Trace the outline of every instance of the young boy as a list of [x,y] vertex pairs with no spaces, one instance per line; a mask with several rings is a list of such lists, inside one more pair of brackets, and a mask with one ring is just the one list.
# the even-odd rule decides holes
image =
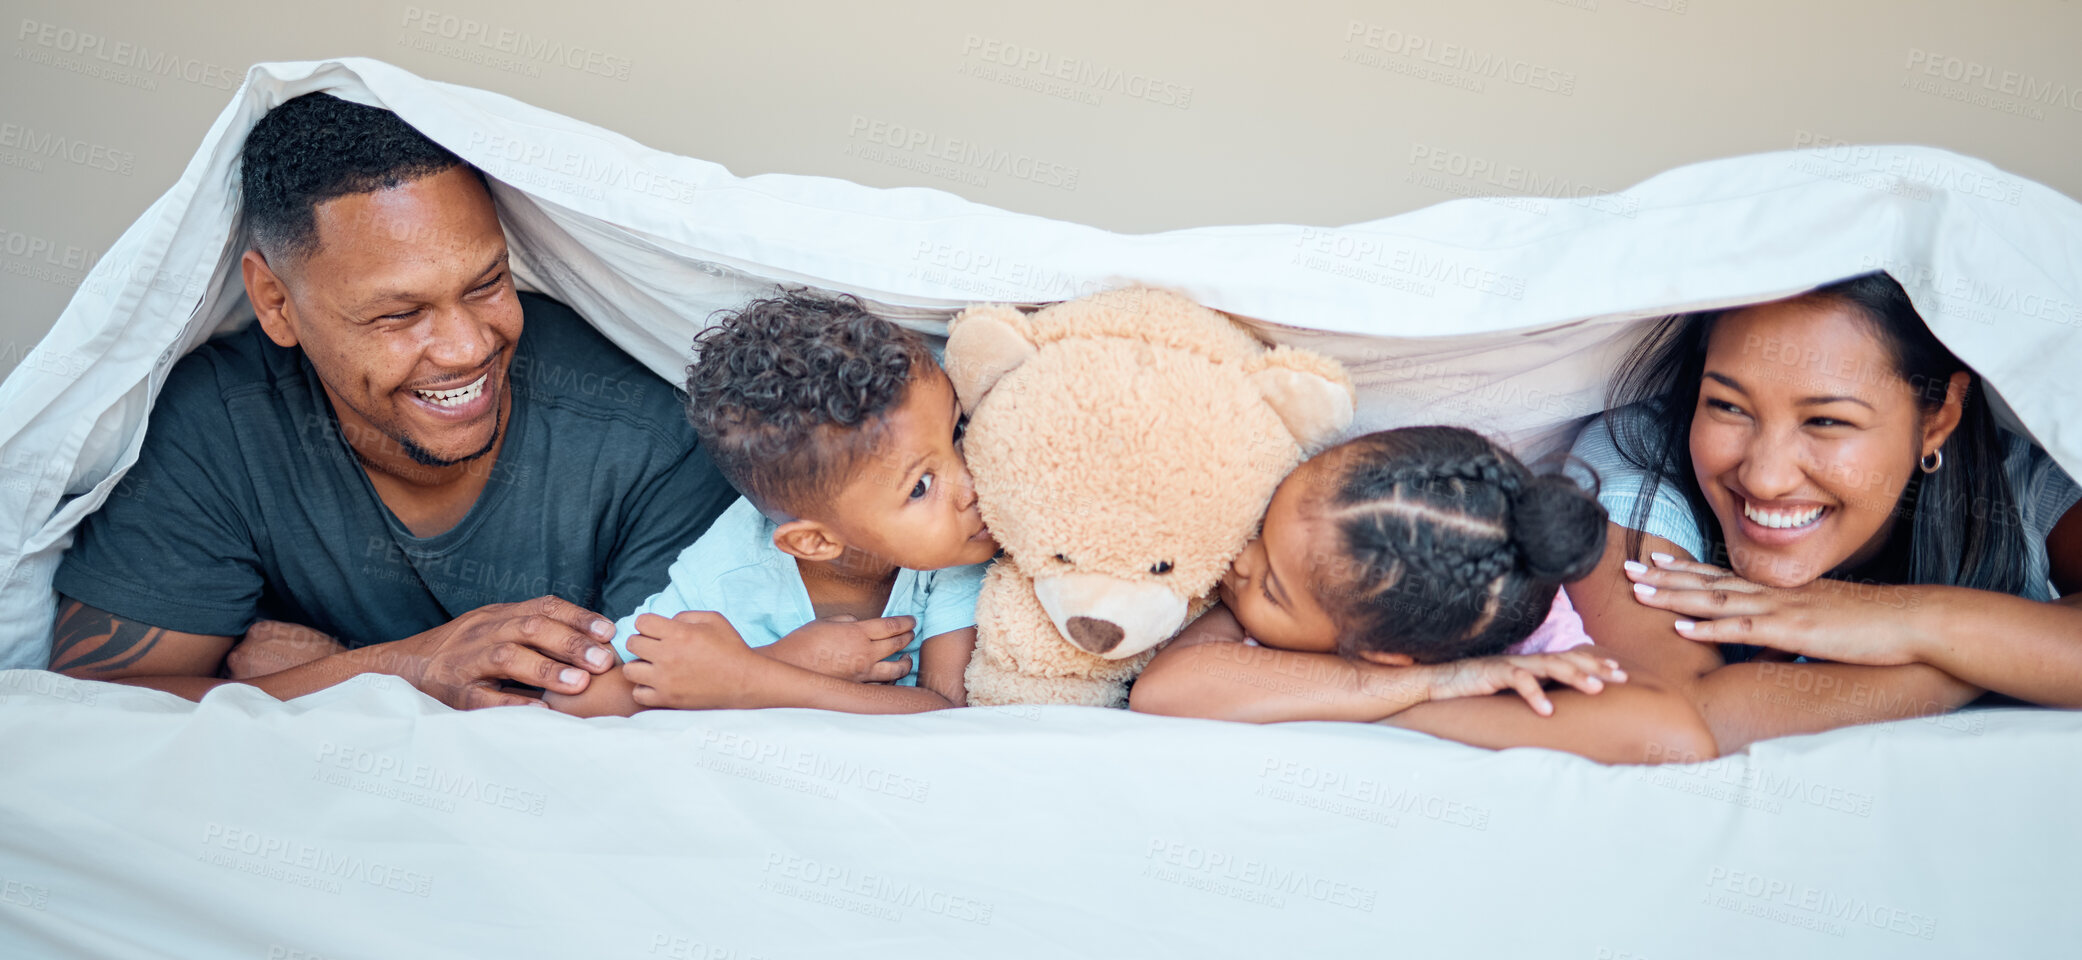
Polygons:
[[629,714],[643,708],[811,707],[859,713],[917,712],[964,704],[963,674],[974,645],[974,608],[984,565],[998,550],[981,517],[959,445],[963,418],[951,384],[919,335],[868,313],[857,300],[794,292],[754,302],[695,338],[698,358],[688,371],[686,408],[703,447],[742,496],[670,567],[668,585],[618,624],[615,645],[625,662],[574,696],[548,695],[550,706],[579,715]]

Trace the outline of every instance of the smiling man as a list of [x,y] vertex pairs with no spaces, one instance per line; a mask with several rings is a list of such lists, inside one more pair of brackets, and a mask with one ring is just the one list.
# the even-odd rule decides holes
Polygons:
[[735,496],[697,445],[672,390],[563,305],[515,289],[498,212],[481,174],[389,112],[314,93],[282,104],[256,125],[242,151],[242,203],[252,242],[240,265],[257,323],[198,348],[171,371],[132,473],[139,496],[112,500],[83,524],[54,581],[60,600],[50,667],[73,676],[138,684],[197,698],[220,682],[236,639],[275,651],[272,663],[233,674],[283,699],[369,672],[395,674],[455,708],[539,702],[513,691],[516,684],[575,694],[614,663],[612,622],[664,583],[668,564]]

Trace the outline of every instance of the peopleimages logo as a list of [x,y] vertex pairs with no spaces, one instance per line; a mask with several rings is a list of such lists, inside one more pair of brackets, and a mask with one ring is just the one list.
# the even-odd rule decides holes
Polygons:
[[983,145],[973,140],[941,136],[935,132],[904,124],[869,118],[855,114],[847,133],[850,138],[944,162],[958,171],[985,174],[1000,174],[1067,191],[1075,190],[1081,173],[1079,168],[1028,154]]
[[1998,70],[1988,64],[1913,47],[1907,51],[1905,70],[2014,97],[2027,102],[2082,112],[2082,85],[2074,85],[2032,76],[2006,69]]
[[[1049,50],[968,34],[964,39],[963,54],[987,65],[1003,66],[1035,77],[1062,81],[1071,86],[1060,92],[1044,87],[1036,87],[1039,91],[1095,104],[1099,103],[1098,94],[1112,93],[1182,110],[1190,109],[1194,92],[1191,86],[1151,77],[1142,73],[1099,64],[1090,60],[1064,56]],[[971,73],[985,79],[1003,79],[994,73]]]
[[[242,72],[229,67],[146,47],[106,36],[24,17],[18,31],[17,42],[30,43],[59,54],[67,54],[138,71],[144,74],[169,77],[228,91],[238,85]],[[66,67],[62,62],[50,65]]]
[[[1492,51],[1478,50],[1470,46],[1373,24],[1353,20],[1348,22],[1344,37],[1345,42],[1462,73],[1472,78],[1495,80],[1571,97],[1575,91],[1577,78],[1575,73]],[[1483,89],[1479,85],[1472,88],[1479,92]]]
[[0,146],[38,157],[60,160],[84,167],[130,176],[134,171],[136,159],[135,153],[10,122],[0,122]]
[[522,60],[553,64],[581,72],[625,81],[630,79],[633,64],[630,59],[580,45],[492,25],[482,21],[408,5],[404,8],[402,26],[406,29],[462,44],[473,45]]

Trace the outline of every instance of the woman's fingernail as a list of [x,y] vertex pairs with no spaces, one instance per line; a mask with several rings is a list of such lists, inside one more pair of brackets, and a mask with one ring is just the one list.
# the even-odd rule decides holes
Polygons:
[[1643,583],[1635,583],[1632,588],[1636,594],[1643,597],[1653,596],[1657,591],[1655,587],[1651,585]]
[[1592,676],[1587,678],[1586,686],[1592,691],[1597,691],[1602,689],[1604,682],[1597,677]]
[[1637,561],[1629,560],[1623,562],[1623,567],[1629,574],[1639,574],[1644,573],[1649,569],[1646,565]]
[[1611,677],[1614,682],[1624,682],[1628,679],[1625,671],[1616,668],[1611,672]]
[[1681,632],[1689,632],[1696,626],[1695,622],[1681,619],[1674,622],[1674,627]]
[[580,683],[586,675],[584,672],[576,668],[569,668],[567,667],[560,672],[559,677],[560,681],[568,685],[574,685]]
[[1674,562],[1674,558],[1671,554],[1656,552],[1650,554],[1651,560],[1660,565],[1667,565]]

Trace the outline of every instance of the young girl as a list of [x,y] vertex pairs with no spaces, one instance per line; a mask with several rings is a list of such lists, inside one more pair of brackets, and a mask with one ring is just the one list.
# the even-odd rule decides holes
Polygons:
[[[1220,586],[1222,604],[1189,627],[1154,659],[1132,689],[1131,707],[1147,712],[1262,722],[1309,720],[1397,721],[1427,709],[1452,728],[1451,737],[1484,746],[1538,745],[1567,749],[1609,762],[1711,754],[1711,737],[1687,700],[1651,685],[1605,686],[1628,679],[1620,663],[1591,646],[1559,585],[1594,568],[1603,553],[1606,517],[1598,502],[1564,476],[1535,476],[1508,453],[1468,429],[1419,427],[1373,433],[1328,450],[1298,467],[1274,493],[1259,537],[1248,545]],[[1639,699],[1628,729],[1596,721],[1567,723],[1540,682],[1555,680],[1587,695]],[[1532,708],[1485,696],[1508,688]],[[1433,708],[1458,706],[1447,716]]]

